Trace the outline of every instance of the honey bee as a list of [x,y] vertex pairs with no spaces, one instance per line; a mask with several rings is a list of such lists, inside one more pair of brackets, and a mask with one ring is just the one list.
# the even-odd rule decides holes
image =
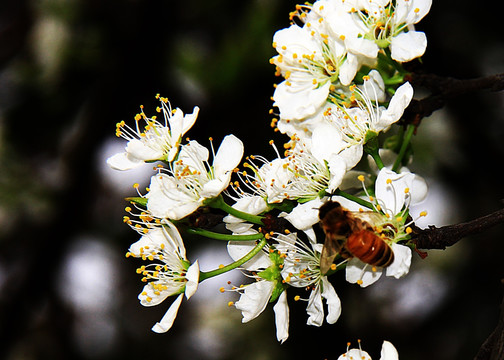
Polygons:
[[320,266],[321,273],[324,274],[329,270],[334,260],[338,254],[345,258],[355,257],[365,263],[376,266],[382,267],[390,265],[394,259],[394,254],[390,246],[379,236],[373,231],[373,227],[366,221],[366,216],[370,221],[373,216],[382,216],[374,212],[367,212],[359,213],[358,217],[348,210],[344,208],[337,202],[329,201],[322,205],[319,210],[319,217],[321,226],[325,234],[325,242],[321,253]]

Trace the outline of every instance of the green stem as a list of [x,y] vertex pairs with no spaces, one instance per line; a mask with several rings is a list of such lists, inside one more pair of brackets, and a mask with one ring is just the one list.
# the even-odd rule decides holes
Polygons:
[[370,154],[374,160],[378,168],[379,169],[381,170],[384,166],[383,162],[380,156],[379,155],[378,151],[375,151],[371,153]]
[[247,254],[240,259],[232,263],[217,269],[211,271],[205,272],[200,272],[199,282],[200,282],[212,277],[219,275],[234,269],[242,265],[254,257],[258,253],[262,250],[262,249],[267,243],[267,239],[263,237],[261,241]]
[[370,209],[373,209],[373,204],[363,199],[345,192],[338,189],[332,194],[335,195],[336,195],[344,197],[348,199],[366,207]]
[[194,234],[205,237],[218,240],[231,241],[247,241],[260,240],[265,236],[261,233],[252,234],[246,235],[240,235],[226,234],[218,233],[198,228],[190,228],[186,230],[189,233]]
[[244,220],[251,223],[263,226],[264,224],[262,221],[263,217],[246,213],[233,208],[225,202],[221,195],[217,196],[219,197],[213,199],[205,205],[211,206],[209,207],[220,209],[226,212],[231,215]]
[[363,149],[367,154],[371,155],[375,162],[378,168],[381,169],[385,166],[384,165],[379,154],[379,145],[378,138],[377,134],[371,131],[368,131],[366,135],[365,143]]
[[403,159],[410,142],[413,134],[415,130],[415,125],[409,124],[406,131],[400,148],[399,153],[393,165],[392,170],[396,172],[400,169],[402,162]]

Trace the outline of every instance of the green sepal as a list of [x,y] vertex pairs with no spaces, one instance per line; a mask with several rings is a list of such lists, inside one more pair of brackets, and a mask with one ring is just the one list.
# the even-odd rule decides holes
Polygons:
[[124,199],[129,202],[140,206],[146,208],[147,206],[148,199],[143,197],[128,197]]
[[280,265],[284,264],[283,263],[283,259],[278,251],[274,250],[269,253],[269,257],[273,264],[266,269],[258,273],[257,275],[262,278],[269,281],[276,281],[280,279],[282,279]]
[[365,149],[366,151],[366,146],[369,151],[366,152],[370,153],[374,151],[375,151],[379,148],[378,139],[378,133],[368,130],[365,135],[365,140],[364,138],[365,145]]
[[257,275],[265,280],[273,282],[274,288],[269,302],[274,302],[287,287],[289,285],[283,284],[283,279],[281,275],[281,269],[280,265],[282,265],[284,261],[279,252],[275,250],[269,253],[270,260],[272,261],[272,265],[266,269],[258,273]]
[[275,284],[271,297],[269,301],[271,303],[277,300],[278,298],[285,289],[287,289],[288,285],[279,281],[278,280]]
[[271,210],[275,209],[289,213],[296,207],[297,203],[297,201],[291,200],[284,200],[280,203],[268,203],[268,211]]

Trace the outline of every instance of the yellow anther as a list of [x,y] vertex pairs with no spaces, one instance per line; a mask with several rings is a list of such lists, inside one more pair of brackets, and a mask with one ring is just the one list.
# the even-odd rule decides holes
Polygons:
[[364,284],[363,283],[363,281],[359,279],[358,281],[357,279],[357,284],[360,285]]
[[220,270],[221,269],[225,267],[223,266],[225,265],[221,264],[218,266]]
[[339,37],[343,42],[345,39],[345,35],[340,35]]
[[413,230],[412,229],[411,227],[407,227],[405,230],[407,234],[411,234]]
[[225,288],[223,287],[222,287],[218,290],[222,293],[226,292],[225,291]]
[[364,182],[365,180],[365,179],[364,175],[360,175],[357,177],[359,181]]
[[298,295],[297,294],[294,298],[294,301],[299,301],[300,300],[300,296]]
[[334,269],[335,271],[337,267],[336,264],[333,263],[330,267],[330,269],[334,271]]
[[392,181],[390,178],[386,180],[387,185],[388,184],[391,184],[392,182]]
[[408,194],[410,190],[409,188],[405,188],[404,191],[405,194]]
[[233,301],[229,301],[228,304],[229,308],[230,307],[234,305],[234,302]]
[[426,211],[422,211],[419,215],[422,217],[423,217],[427,216],[427,212]]

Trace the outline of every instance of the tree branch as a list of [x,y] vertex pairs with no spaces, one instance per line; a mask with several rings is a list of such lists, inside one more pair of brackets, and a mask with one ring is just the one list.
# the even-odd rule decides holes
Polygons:
[[503,208],[492,213],[467,222],[436,228],[435,226],[431,226],[427,229],[422,229],[416,228],[414,232],[415,234],[412,238],[418,249],[444,249],[449,246],[453,245],[466,236],[482,232],[493,226],[504,222],[504,208]]
[[422,74],[412,73],[408,80],[415,86],[423,87],[431,91],[432,94],[420,100],[412,100],[405,112],[404,118],[406,123],[410,123],[418,125],[423,118],[429,116],[435,111],[442,108],[449,99],[459,96],[463,94],[486,89],[493,91],[499,91],[504,90],[504,73],[471,79],[459,79],[448,77],[443,77],[432,74]]
[[495,329],[485,341],[482,345],[475,357],[474,360],[500,360],[504,358],[504,299],[501,305],[501,310],[498,323]]

